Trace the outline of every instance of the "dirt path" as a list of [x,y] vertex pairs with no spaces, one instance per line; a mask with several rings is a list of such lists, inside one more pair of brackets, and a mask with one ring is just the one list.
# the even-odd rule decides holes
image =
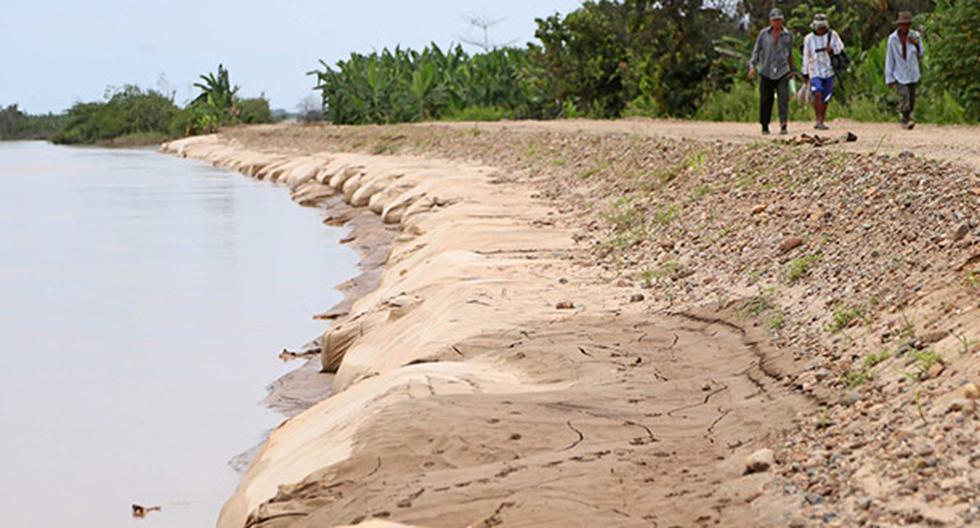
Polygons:
[[[854,152],[878,152],[884,154],[896,155],[906,150],[923,157],[964,162],[980,170],[980,126],[954,126],[918,125],[914,131],[901,130],[897,124],[871,123],[861,123],[843,120],[837,120],[829,124],[832,130],[820,132],[821,136],[836,137],[848,131],[858,135],[858,141],[839,147]],[[762,140],[758,125],[753,123],[735,123],[632,119],[615,121],[584,120],[528,121],[500,123],[456,123],[443,125],[453,127],[477,127],[490,130],[505,128],[509,129],[546,130],[560,132],[580,132],[592,134],[622,133],[677,138],[690,138],[706,141],[720,140],[728,142],[744,143]],[[792,135],[817,133],[810,123],[791,123],[790,131]]]

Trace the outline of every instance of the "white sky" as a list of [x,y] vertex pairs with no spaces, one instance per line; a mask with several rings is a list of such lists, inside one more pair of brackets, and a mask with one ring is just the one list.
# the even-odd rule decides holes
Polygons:
[[535,18],[568,11],[580,5],[580,0],[393,0],[289,0],[276,3],[253,0],[86,0],[0,0],[0,105],[19,103],[22,109],[34,113],[63,110],[76,101],[100,100],[107,86],[134,82],[144,87],[156,87],[162,74],[177,93],[177,103],[183,103],[193,92],[191,85],[199,74],[215,70],[219,62],[225,65],[244,96],[267,95],[273,108],[293,109],[310,91],[314,81],[304,73],[319,66],[317,58],[332,63],[353,51],[363,52],[399,44],[418,48],[433,40],[442,46],[467,35],[477,37],[460,15],[473,14],[506,19],[491,31],[492,40],[526,42],[533,38]]

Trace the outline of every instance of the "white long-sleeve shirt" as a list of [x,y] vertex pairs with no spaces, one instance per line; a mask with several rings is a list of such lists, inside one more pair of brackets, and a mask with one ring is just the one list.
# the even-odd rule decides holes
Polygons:
[[894,83],[907,84],[917,83],[921,79],[920,62],[925,53],[924,45],[918,32],[910,30],[908,35],[917,38],[918,46],[910,42],[906,43],[906,57],[902,57],[902,44],[897,30],[889,36],[886,50],[885,65],[885,83],[890,84]]
[[817,35],[811,32],[804,39],[802,59],[804,73],[811,78],[827,78],[835,76],[831,61],[830,54],[825,51],[829,43],[834,54],[840,54],[845,48],[842,40],[836,32],[831,30],[823,35]]

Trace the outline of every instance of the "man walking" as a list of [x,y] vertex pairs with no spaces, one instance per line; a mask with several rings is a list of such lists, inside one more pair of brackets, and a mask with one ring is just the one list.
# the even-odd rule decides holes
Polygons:
[[834,70],[831,56],[841,54],[844,50],[844,45],[838,34],[831,30],[826,15],[822,14],[816,14],[811,25],[813,31],[804,38],[803,53],[803,72],[804,78],[809,80],[809,88],[813,96],[813,102],[816,118],[815,128],[819,130],[828,130],[825,121],[827,109],[834,90]]
[[761,31],[755,43],[750,62],[748,77],[752,80],[758,73],[760,77],[760,122],[763,134],[768,135],[772,112],[774,93],[777,97],[780,122],[780,134],[787,135],[789,91],[789,79],[795,76],[795,67],[792,56],[792,34],[783,26],[784,18],[781,9],[773,8],[769,14],[770,26]]
[[899,28],[888,37],[885,65],[885,81],[887,85],[896,89],[899,97],[899,109],[903,128],[910,130],[914,127],[913,113],[915,104],[917,84],[921,78],[920,67],[920,62],[924,54],[924,48],[919,33],[911,30],[912,16],[910,12],[904,11],[899,13],[896,24]]

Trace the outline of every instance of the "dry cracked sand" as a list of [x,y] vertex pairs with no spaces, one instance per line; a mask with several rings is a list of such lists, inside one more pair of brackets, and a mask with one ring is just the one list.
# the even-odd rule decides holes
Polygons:
[[364,255],[365,274],[344,286],[349,300],[319,316],[334,322],[307,350],[317,357],[275,386],[271,402],[292,416],[272,433],[221,514],[221,527],[417,525],[435,527],[530,526],[970,526],[980,521],[977,385],[980,381],[980,146],[980,129],[925,127],[910,134],[882,125],[833,124],[858,134],[859,142],[820,148],[758,140],[751,125],[573,121],[548,123],[430,124],[378,127],[250,127],[167,144],[164,151],[205,160],[290,187],[297,202],[323,208],[328,222],[353,225],[349,241]]

